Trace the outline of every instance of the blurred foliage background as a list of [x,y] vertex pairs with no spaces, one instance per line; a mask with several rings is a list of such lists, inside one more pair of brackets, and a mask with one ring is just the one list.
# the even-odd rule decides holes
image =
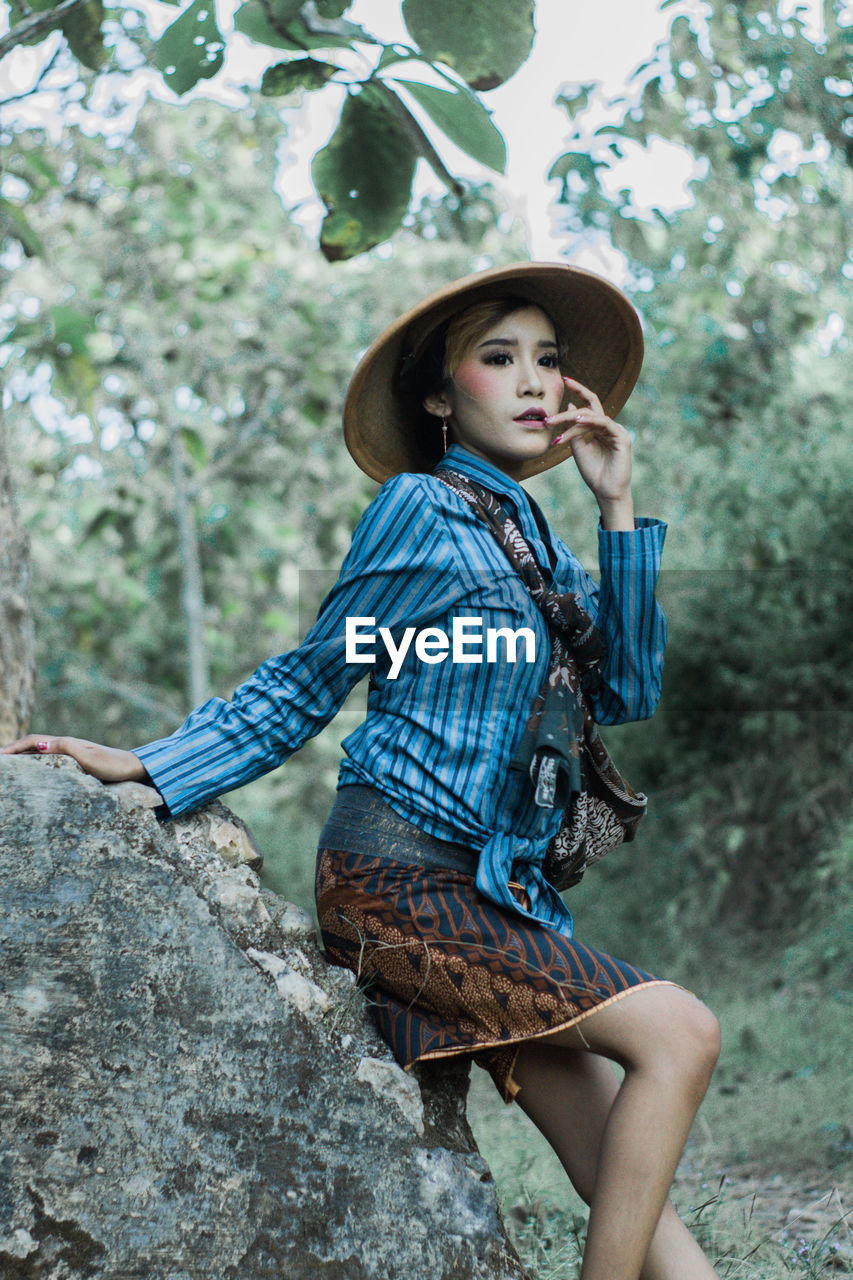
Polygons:
[[[796,1000],[831,1002],[848,1015],[853,821],[848,780],[853,762],[853,519],[850,442],[853,131],[849,8],[823,3],[823,35],[808,34],[798,9],[753,1],[699,7],[664,1],[673,14],[667,40],[636,74],[602,127],[591,84],[565,87],[566,151],[548,176],[559,192],[566,258],[583,245],[606,242],[620,252],[648,344],[643,376],[623,416],[635,431],[639,509],[670,521],[661,596],[671,619],[664,696],[653,721],[609,732],[619,764],[652,801],[644,831],[572,890],[571,906],[596,944],[703,988],[725,979],[768,1006],[768,985]],[[375,486],[354,468],[339,433],[343,392],[358,355],[383,326],[425,292],[472,269],[528,256],[523,235],[492,186],[454,181],[426,141],[406,143],[448,177],[447,197],[419,200],[399,190],[346,255],[309,245],[272,183],[277,149],[300,102],[335,74],[333,52],[326,71],[281,72],[243,106],[144,104],[131,133],[113,138],[68,125],[50,135],[4,111],[2,362],[5,418],[20,509],[30,532],[38,664],[34,725],[127,746],[168,733],[209,693],[225,696],[263,659],[298,642],[321,571],[335,571]],[[334,792],[340,741],[361,716],[365,692],[359,686],[334,723],[280,770],[229,800],[257,831],[271,885],[310,906],[314,842]],[[700,161],[688,209],[643,213],[607,177],[619,157],[660,137],[681,144]],[[423,6],[409,0],[413,29],[445,78],[471,152],[496,145],[482,130],[489,68],[452,65],[454,37],[423,22]],[[594,504],[567,466],[530,483],[555,527],[591,567],[595,556]],[[849,1120],[836,1108],[811,1135],[813,1157],[850,1150]],[[361,135],[349,95],[336,145],[350,167]],[[291,64],[323,46],[302,34],[289,55]],[[91,101],[101,70],[77,68]],[[530,49],[526,25],[511,67]],[[347,5],[316,5],[337,22]]]

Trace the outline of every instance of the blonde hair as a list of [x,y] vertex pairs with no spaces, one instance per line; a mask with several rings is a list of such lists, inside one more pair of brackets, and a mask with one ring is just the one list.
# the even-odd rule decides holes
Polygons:
[[550,317],[536,302],[519,297],[505,297],[474,304],[460,312],[451,320],[446,334],[442,371],[444,380],[452,378],[461,363],[478,344],[487,332],[502,320],[518,311],[534,308],[542,312],[554,329],[559,351],[562,358],[558,334]]

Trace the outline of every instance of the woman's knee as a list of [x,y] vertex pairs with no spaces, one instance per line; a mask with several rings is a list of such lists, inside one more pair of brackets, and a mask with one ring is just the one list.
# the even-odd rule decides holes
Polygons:
[[650,1035],[646,1045],[644,1061],[640,1064],[657,1076],[662,1086],[680,1090],[697,1106],[706,1091],[719,1056],[721,1040],[719,1023],[710,1009],[688,992],[680,990],[672,1001],[665,1027],[657,1027],[657,1036]]
[[678,1077],[704,1090],[719,1056],[720,1046],[720,1027],[713,1013],[691,993],[674,985],[662,984],[642,988],[589,1020],[587,1028],[588,1047],[615,1058],[628,1070],[637,1069],[653,1072],[662,1077]]
[[688,996],[681,1027],[681,1040],[699,1078],[704,1080],[706,1085],[718,1060],[721,1047],[721,1034],[719,1022],[710,1009],[694,996]]

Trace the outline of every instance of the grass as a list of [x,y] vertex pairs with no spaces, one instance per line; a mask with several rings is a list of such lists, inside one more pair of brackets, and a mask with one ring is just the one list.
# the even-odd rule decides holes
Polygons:
[[694,1140],[727,1164],[748,1167],[757,1162],[763,1166],[796,1171],[808,1166],[838,1168],[850,1154],[849,1065],[853,1053],[850,1031],[850,1003],[808,984],[802,989],[783,988],[757,995],[713,993],[707,998],[719,1014],[723,1031],[723,1052],[702,1111]]
[[[711,1177],[688,1161],[680,1172],[672,1195],[677,1208],[722,1277],[732,1280],[816,1280],[849,1275],[853,1269],[851,1221],[842,1192],[833,1186],[814,1204],[804,1205],[799,1217],[795,1209],[782,1224],[762,1208],[752,1182],[715,1171]],[[475,1071],[468,1113],[480,1147],[494,1174],[507,1229],[530,1276],[536,1280],[569,1280],[577,1274],[585,1235],[585,1207],[575,1195],[551,1151],[517,1108],[504,1108],[487,1077]]]
[[[828,995],[807,982],[798,988],[772,988],[774,969],[754,970],[755,991],[733,993],[724,986],[701,993],[720,1018],[724,1033],[721,1060],[687,1147],[673,1194],[675,1205],[723,1276],[735,1280],[816,1280],[853,1274],[853,1216],[845,1216],[850,1207],[849,1063],[851,1059],[849,1004],[842,994]],[[567,1280],[576,1275],[584,1239],[585,1205],[575,1196],[556,1157],[517,1106],[505,1107],[485,1073],[473,1070],[468,1115],[482,1153],[492,1168],[507,1226],[525,1266],[536,1280]]]

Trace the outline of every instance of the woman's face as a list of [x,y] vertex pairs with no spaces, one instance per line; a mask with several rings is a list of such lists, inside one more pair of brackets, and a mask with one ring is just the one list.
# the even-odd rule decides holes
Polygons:
[[428,412],[448,418],[449,438],[513,476],[525,462],[540,458],[550,446],[553,432],[543,418],[558,413],[565,389],[559,367],[557,345],[552,324],[538,307],[531,306],[510,314],[486,331],[460,363],[446,388],[424,401]]

